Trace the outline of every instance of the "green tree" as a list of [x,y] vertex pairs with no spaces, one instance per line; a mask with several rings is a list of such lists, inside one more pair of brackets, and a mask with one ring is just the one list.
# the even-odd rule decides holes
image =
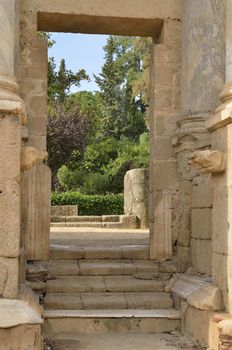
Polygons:
[[64,104],[67,97],[69,96],[71,87],[75,86],[79,87],[82,80],[88,80],[89,78],[85,70],[82,69],[75,73],[70,70],[66,69],[66,64],[64,59],[61,60],[60,65],[58,71],[56,71],[56,66],[54,58],[50,58],[48,64],[48,100],[51,104],[52,102],[57,101]]
[[102,71],[99,76],[95,76],[95,80],[98,85],[100,89],[101,106],[103,129],[103,133],[104,137],[114,137],[115,139],[119,139],[121,134],[121,128],[123,120],[123,109],[122,111],[123,101],[121,89],[122,79],[120,68],[115,66],[114,61],[114,57],[116,54],[116,48],[114,38],[113,36],[109,36],[106,44],[104,48],[105,54],[105,63],[102,68]]
[[119,140],[123,135],[132,140],[138,141],[140,135],[147,130],[146,123],[146,114],[148,106],[147,90],[148,84],[150,90],[150,84],[149,79],[143,84],[144,90],[142,87],[141,80],[145,81],[145,72],[144,63],[150,55],[151,49],[149,45],[150,41],[144,38],[146,44],[142,45],[137,37],[130,37],[110,36],[105,47],[105,63],[103,66],[101,74],[95,79],[100,89],[100,95],[102,103],[102,110],[103,130],[105,136],[112,136]]

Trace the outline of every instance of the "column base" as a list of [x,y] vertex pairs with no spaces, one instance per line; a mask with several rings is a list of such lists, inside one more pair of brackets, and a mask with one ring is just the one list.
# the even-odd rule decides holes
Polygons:
[[216,109],[215,114],[206,121],[206,125],[207,129],[211,132],[219,129],[228,125],[232,123],[232,82],[228,82],[230,83],[226,83],[222,91],[219,96],[223,103]]
[[0,112],[4,113],[13,114],[17,114],[22,124],[26,124],[26,113],[25,106],[23,100],[19,97],[18,92],[18,86],[14,78],[13,77],[5,76],[0,76]]

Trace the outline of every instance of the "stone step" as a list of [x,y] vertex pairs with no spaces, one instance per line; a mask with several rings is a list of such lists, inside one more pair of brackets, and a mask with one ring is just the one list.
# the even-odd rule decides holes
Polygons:
[[127,276],[77,276],[57,276],[56,279],[50,280],[47,283],[47,291],[50,293],[67,293],[94,292],[134,292],[132,291],[142,292],[146,291],[148,292],[157,291],[159,292],[164,290],[164,283],[149,276],[148,275],[146,279],[141,277]]
[[165,333],[159,334],[155,334],[139,333],[140,332],[131,334],[130,333],[90,334],[60,334],[55,337],[51,340],[48,339],[47,342],[53,350],[120,350],[118,349],[127,350],[155,350],[153,349],[162,350],[189,350],[194,348],[194,344],[189,342],[185,345],[182,340],[181,336],[176,331],[173,335]]
[[147,309],[168,309],[172,307],[173,303],[169,293],[159,292],[98,292],[94,293],[89,292],[79,293],[51,293],[51,292],[46,295],[45,302],[45,307],[48,309],[89,309],[119,309],[138,309],[142,310]]
[[145,260],[149,259],[149,249],[148,245],[124,245],[112,247],[113,246],[95,246],[79,247],[74,245],[50,244],[50,260],[68,260],[91,259],[108,259],[112,260],[113,259],[128,259]]
[[[136,260],[128,260],[124,259],[120,260],[89,260],[85,259],[79,261],[80,273],[82,275],[94,275],[98,276],[109,275],[135,275],[142,272],[141,266],[141,262],[137,262]],[[154,274],[159,272],[159,265],[153,262],[148,261],[150,262],[143,266],[150,269],[150,274]]]
[[44,316],[45,320],[44,331],[46,337],[60,335],[61,333],[72,334],[89,334],[125,333],[138,333],[143,332],[149,334],[177,331],[180,329],[180,312],[172,309],[168,309],[164,310],[45,310]]

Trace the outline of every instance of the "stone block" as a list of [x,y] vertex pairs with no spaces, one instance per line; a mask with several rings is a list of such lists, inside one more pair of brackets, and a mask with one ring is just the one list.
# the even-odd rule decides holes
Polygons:
[[192,264],[196,271],[200,273],[205,274],[211,275],[212,273],[212,242],[209,240],[200,240],[192,239],[191,242],[191,250]]
[[232,310],[232,257],[220,254],[213,253],[212,264],[212,280],[213,284],[219,287],[222,292],[223,296],[223,300],[226,308],[230,313]]
[[193,307],[197,308],[198,309],[205,310],[218,311],[223,309],[222,297],[220,289],[215,286],[211,285],[206,285],[208,286],[203,286],[197,289],[190,294],[187,298],[187,303]]
[[127,172],[124,178],[124,211],[126,215],[134,215],[139,217],[141,224],[141,228],[146,228],[149,226],[148,205],[148,195],[149,177],[149,173],[147,169],[134,169]]
[[48,260],[49,256],[50,230],[50,217],[51,185],[51,172],[48,166],[44,164],[37,164],[34,168],[24,173],[22,180],[22,201],[21,199],[22,207],[22,229],[24,237],[26,253],[28,260]]
[[82,304],[81,297],[80,293],[47,293],[45,299],[45,303],[46,309],[53,309],[60,310],[58,309],[67,310],[73,309],[71,310],[77,310],[82,309]]
[[191,252],[190,247],[188,247],[178,246],[177,251],[177,258],[178,256],[177,264],[177,268],[178,272],[184,272],[190,267],[191,263]]
[[1,167],[0,176],[0,228],[1,226],[0,235],[1,244],[0,247],[0,256],[5,257],[17,257],[19,254],[20,226],[20,190],[19,186],[20,170],[21,132],[21,124],[20,124],[17,116],[0,114],[0,130],[2,130],[0,140]]
[[82,295],[83,309],[95,310],[96,309],[104,310],[111,309],[127,309],[127,302],[124,293],[83,293]]
[[51,206],[51,215],[54,216],[77,216],[78,214],[78,206],[76,205],[62,205],[54,206],[55,205]]
[[0,297],[11,299],[16,299],[17,297],[18,292],[19,270],[19,263],[17,258],[6,258],[0,257]]
[[191,226],[192,237],[198,239],[208,240],[212,238],[212,209],[206,208],[202,208],[200,209],[192,209]]
[[171,197],[168,191],[156,192],[156,198],[154,212],[154,224],[150,226],[150,258],[159,260],[160,259],[170,259],[172,256],[172,246],[171,213]]
[[161,44],[156,44],[154,47],[154,62],[157,63],[178,63],[180,62],[181,52],[180,47],[175,46],[169,47],[165,45]]
[[156,61],[154,65],[155,75],[155,83],[161,85],[172,85],[173,83],[173,79],[175,71],[175,68],[173,64],[171,63],[166,63],[164,62],[160,63],[156,63]]
[[136,268],[132,263],[131,261],[127,260],[113,260],[109,261],[93,260],[80,260],[79,263],[81,274],[82,275],[98,275],[96,276],[103,275],[128,275],[132,274],[136,272]]
[[151,150],[151,155],[152,159],[159,160],[169,160],[174,158],[173,145],[172,147],[171,137],[157,136],[155,136],[153,140],[153,144],[154,146]]
[[171,298],[169,293],[159,292],[148,292],[138,293],[134,292],[132,293],[124,293],[125,297],[126,297],[127,303],[129,309],[167,309],[172,308],[173,304],[173,302]]
[[172,109],[173,90],[169,85],[156,85],[154,96],[155,102],[154,106],[155,110],[162,110],[164,111]]
[[0,328],[0,338],[1,350],[18,349],[23,350],[27,350],[31,349],[36,350],[43,350],[43,344],[41,330],[41,325],[36,325],[24,324],[18,326],[4,329]]
[[150,279],[140,279],[133,276],[106,276],[105,279],[106,286],[106,290],[112,292],[134,292],[132,291],[141,292],[162,292],[163,290],[163,283],[160,281],[155,280],[150,277]]
[[47,291],[50,293],[69,293],[92,292],[105,292],[106,290],[104,279],[102,276],[75,276],[75,278],[72,277],[74,276],[60,276],[53,280],[49,280],[47,283]]
[[173,189],[178,188],[178,179],[177,166],[177,162],[175,161],[167,161],[153,160],[152,169],[152,175],[151,182],[150,182],[152,186],[151,188],[156,191],[161,190]]
[[193,182],[192,197],[192,208],[211,208],[213,204],[213,191],[211,181],[211,176],[209,175],[202,175],[194,178]]
[[212,320],[214,315],[214,312],[210,311],[203,311],[192,307],[188,307],[186,312],[185,319],[185,326],[184,333],[193,338],[199,345],[200,346],[204,348],[208,348],[210,343],[210,336],[212,324]]

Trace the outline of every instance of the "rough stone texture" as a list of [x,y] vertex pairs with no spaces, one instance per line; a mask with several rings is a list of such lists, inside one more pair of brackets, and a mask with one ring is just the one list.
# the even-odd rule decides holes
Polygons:
[[19,186],[20,168],[20,158],[21,136],[20,132],[21,126],[18,120],[17,116],[0,114],[0,128],[1,132],[0,145],[1,162],[0,171],[0,228],[1,226],[0,235],[1,244],[0,247],[0,256],[5,257],[17,257],[19,254],[20,228],[20,190]]
[[202,209],[192,209],[192,211],[191,226],[192,238],[199,239],[207,240],[212,239],[212,209],[206,208],[205,209],[201,208]]
[[223,308],[222,297],[221,292],[217,287],[213,286],[203,286],[190,294],[187,299],[187,303],[192,306],[198,309],[205,310],[209,310],[213,311],[222,310]]
[[50,240],[49,236],[50,228],[50,208],[51,186],[51,170],[44,164],[40,164],[24,174],[23,180],[22,207],[22,232],[25,245],[27,260],[48,260],[49,256],[49,244]]
[[54,206],[51,206],[51,216],[77,216],[78,214],[78,206],[74,205],[67,205],[61,206],[63,205],[56,206],[52,205]]
[[195,269],[200,273],[205,274],[212,275],[212,241],[210,240],[200,240],[192,239],[191,242],[191,248],[192,264]]
[[214,313],[211,311],[203,311],[192,307],[188,307],[185,316],[185,328],[183,331],[188,335],[192,337],[197,343],[200,346],[204,348],[208,348],[209,346],[211,334],[211,328],[212,320]]
[[218,96],[221,91],[224,84],[225,68],[224,64],[225,60],[225,25],[226,1],[210,0],[203,1],[199,0],[185,0],[183,9],[184,13],[183,22],[183,39],[182,43],[184,48],[182,55],[182,68],[184,73],[182,77],[182,110],[184,114],[195,114],[208,111],[214,111],[219,104]]
[[148,185],[148,169],[134,169],[127,172],[124,178],[124,211],[126,215],[135,215],[139,217],[141,224],[141,228],[147,228],[149,225],[149,217],[148,212],[149,208],[148,197],[148,190],[149,192]]
[[192,197],[192,208],[211,208],[213,204],[213,190],[210,175],[202,175],[194,178],[193,182]]
[[5,329],[0,329],[0,336],[1,350],[17,349],[18,350],[42,350],[43,348],[41,332],[41,328],[40,325],[21,325],[16,327]]
[[16,258],[4,258],[0,257],[0,297],[11,299],[13,299],[17,298],[18,292],[18,286],[19,272],[18,259]]
[[72,350],[80,349],[91,350],[94,348],[96,350],[118,350],[119,348],[123,348],[123,350],[133,350],[137,349],[146,350],[156,349],[161,350],[177,350],[181,348],[185,349],[194,350],[194,345],[186,339],[181,337],[179,334],[169,335],[159,334],[161,335],[134,333],[136,334],[110,334],[98,335],[94,334],[78,335],[72,336],[68,335],[59,337],[52,343],[55,347],[56,350],[61,350],[65,349]]

